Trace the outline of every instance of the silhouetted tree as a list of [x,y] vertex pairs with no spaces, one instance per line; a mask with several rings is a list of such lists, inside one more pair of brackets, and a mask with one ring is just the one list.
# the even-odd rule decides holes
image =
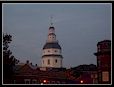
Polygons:
[[7,79],[11,79],[13,74],[14,74],[13,68],[15,65],[15,64],[19,62],[12,54],[12,53],[9,48],[9,42],[10,44],[12,40],[12,36],[7,34],[4,35],[3,33],[3,80],[5,81]]
[[75,79],[81,76],[83,73],[82,71],[77,69],[77,67],[74,67],[69,69],[71,70],[70,75],[74,77]]
[[71,74],[73,77],[77,78],[81,76],[82,72],[80,71],[73,70]]

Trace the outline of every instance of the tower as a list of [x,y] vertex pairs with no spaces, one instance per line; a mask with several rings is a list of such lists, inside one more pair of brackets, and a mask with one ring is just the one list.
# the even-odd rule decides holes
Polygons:
[[97,53],[94,54],[97,56],[97,65],[98,79],[98,83],[103,84],[110,84],[111,82],[111,41],[109,40],[103,40],[105,41],[98,42],[97,47]]
[[41,60],[42,64],[42,67],[48,67],[57,68],[61,68],[62,66],[62,59],[63,59],[61,51],[62,50],[60,45],[59,44],[57,39],[56,41],[55,29],[52,22],[51,21],[51,26],[49,28],[48,37],[46,42],[44,46],[43,46],[42,61]]

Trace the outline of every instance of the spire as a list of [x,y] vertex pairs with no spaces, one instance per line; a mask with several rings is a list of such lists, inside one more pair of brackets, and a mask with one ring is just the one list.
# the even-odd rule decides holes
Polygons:
[[51,14],[50,21],[52,27],[53,25],[53,19],[52,21],[53,17]]

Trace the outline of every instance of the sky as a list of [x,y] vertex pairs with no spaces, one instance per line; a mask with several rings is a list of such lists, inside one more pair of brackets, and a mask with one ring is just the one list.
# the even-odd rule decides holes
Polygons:
[[52,19],[55,30],[56,37],[60,44],[62,48],[63,62],[63,67],[73,67],[84,64],[97,64],[96,56],[93,54],[98,51],[97,50],[97,43],[100,41],[107,40],[111,40],[111,4],[104,4],[102,3],[92,4],[77,3],[79,4],[73,3],[74,4],[66,3],[50,3],[30,4],[32,3],[26,4],[22,3],[14,4],[9,3],[11,4],[3,4],[3,32],[12,35],[12,41],[10,44],[10,48],[14,56],[21,62],[26,63],[26,60],[28,60],[34,64],[38,64],[40,67],[41,65],[42,49],[47,40],[48,30],[49,29],[51,20],[50,17],[53,16],[53,19]]

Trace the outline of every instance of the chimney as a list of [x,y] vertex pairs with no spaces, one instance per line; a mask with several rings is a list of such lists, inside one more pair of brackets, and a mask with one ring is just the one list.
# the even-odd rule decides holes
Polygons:
[[29,64],[32,65],[32,62]]
[[37,64],[34,65],[37,66]]
[[29,60],[27,60],[26,63],[29,64]]

